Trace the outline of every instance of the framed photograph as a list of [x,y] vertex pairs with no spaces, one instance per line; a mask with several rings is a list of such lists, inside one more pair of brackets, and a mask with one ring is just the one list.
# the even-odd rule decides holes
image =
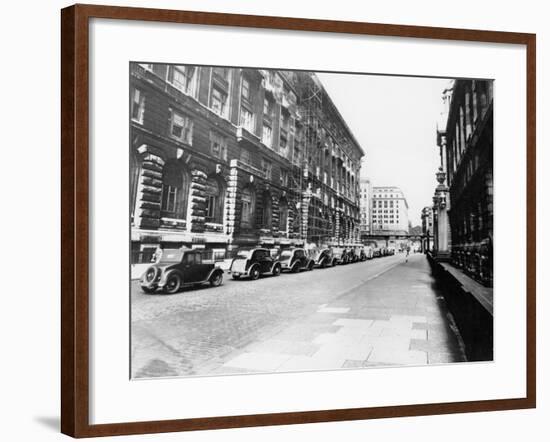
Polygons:
[[532,408],[536,405],[535,184],[535,38],[533,34],[102,6],[75,5],[62,10],[62,267],[62,432],[75,437],[86,437]]

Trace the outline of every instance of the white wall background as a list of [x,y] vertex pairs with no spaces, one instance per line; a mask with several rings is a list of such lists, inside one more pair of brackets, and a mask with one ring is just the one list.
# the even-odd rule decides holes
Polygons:
[[[4,5],[1,16],[0,120],[2,151],[0,166],[0,228],[2,249],[0,343],[0,410],[0,436],[5,441],[51,441],[65,438],[58,433],[59,419],[59,134],[60,8],[70,3],[57,0],[11,2]],[[292,0],[265,2],[238,0],[136,1],[128,2],[111,0],[91,3],[273,15],[526,32],[538,33],[538,173],[539,203],[538,352],[538,409],[534,410],[307,425],[144,436],[133,436],[132,440],[240,441],[365,440],[400,440],[444,441],[485,440],[514,441],[521,439],[535,441],[547,440],[550,429],[550,389],[548,378],[550,350],[546,343],[550,336],[550,322],[545,321],[550,305],[544,294],[549,289],[548,258],[544,252],[548,244],[549,207],[542,190],[550,185],[549,175],[544,173],[543,166],[549,164],[548,132],[543,129],[549,118],[550,90],[546,79],[550,78],[550,16],[543,1],[529,0],[517,2],[463,0],[454,2],[431,0],[371,2],[350,0],[303,2]]]

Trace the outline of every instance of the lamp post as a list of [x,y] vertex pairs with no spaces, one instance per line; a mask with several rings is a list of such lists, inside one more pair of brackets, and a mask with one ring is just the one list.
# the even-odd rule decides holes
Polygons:
[[437,219],[436,225],[434,228],[434,245],[436,250],[436,254],[439,259],[448,259],[450,255],[449,246],[448,223],[448,204],[447,195],[449,190],[445,183],[446,179],[446,173],[444,172],[442,167],[439,167],[436,177],[438,183],[433,197],[434,209],[434,223]]
[[432,251],[434,255],[436,255],[438,251],[438,212],[439,200],[436,192],[433,196],[432,199],[433,204],[432,208],[433,214],[433,228],[434,232],[433,239],[433,249]]

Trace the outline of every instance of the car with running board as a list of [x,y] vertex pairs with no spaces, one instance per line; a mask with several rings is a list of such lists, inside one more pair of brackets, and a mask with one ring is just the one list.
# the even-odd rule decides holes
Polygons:
[[257,280],[260,276],[265,275],[279,276],[281,272],[281,264],[276,258],[272,257],[269,249],[265,248],[252,248],[250,249],[239,249],[232,261],[229,270],[232,278],[236,280],[242,277],[246,277],[252,280]]
[[141,290],[149,295],[158,291],[167,294],[175,294],[183,288],[191,286],[200,285],[208,283],[215,288],[223,283],[223,270],[212,263],[203,262],[201,251],[196,249],[181,248],[179,249],[165,249],[157,262],[149,266],[145,271],[140,280]]

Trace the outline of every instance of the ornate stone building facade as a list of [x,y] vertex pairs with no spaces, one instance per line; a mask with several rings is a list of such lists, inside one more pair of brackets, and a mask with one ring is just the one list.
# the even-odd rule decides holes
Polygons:
[[130,208],[133,263],[148,262],[156,246],[173,247],[185,246],[203,248],[212,259],[222,259],[238,246],[259,244],[274,248],[307,243],[351,242],[359,237],[359,167],[363,152],[330,98],[314,74],[305,72],[133,63],[130,69]]
[[446,244],[441,244],[441,239],[435,239],[440,248],[450,243],[450,260],[457,266],[461,268],[468,274],[486,285],[492,285],[493,199],[493,80],[456,80],[444,93],[447,117],[444,129],[438,130],[437,139],[441,155],[441,169],[437,175],[439,184],[434,197],[434,204],[437,224],[442,233],[447,233]]

